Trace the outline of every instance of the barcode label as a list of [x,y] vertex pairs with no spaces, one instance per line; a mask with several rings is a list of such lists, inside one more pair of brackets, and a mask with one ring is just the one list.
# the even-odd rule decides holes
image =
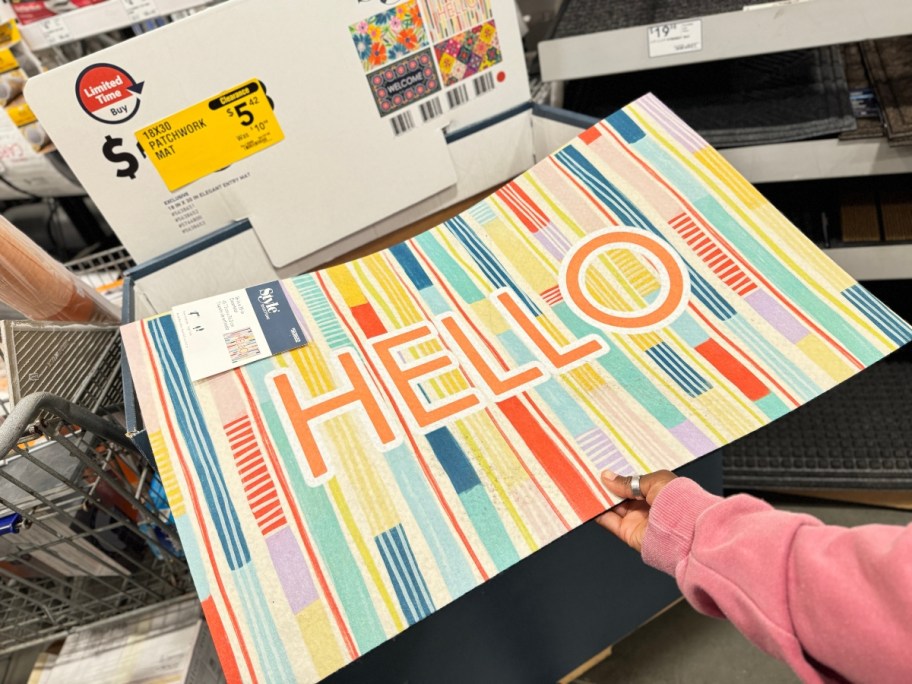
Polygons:
[[443,114],[443,110],[439,98],[436,97],[431,100],[420,104],[420,110],[423,122],[426,122]]
[[452,109],[465,103],[469,100],[468,92],[464,83],[447,92],[447,97],[449,108]]
[[410,111],[406,111],[392,117],[391,123],[394,134],[398,136],[414,128],[415,124]]
[[495,82],[493,74],[490,72],[486,72],[474,81],[475,95],[480,96],[495,88]]
[[260,354],[256,339],[250,327],[230,332],[223,335],[229,355],[232,364],[236,364],[247,359],[258,356]]

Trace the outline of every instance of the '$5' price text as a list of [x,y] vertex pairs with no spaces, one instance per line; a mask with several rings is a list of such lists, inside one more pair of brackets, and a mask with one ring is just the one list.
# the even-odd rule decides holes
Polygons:
[[262,93],[259,92],[260,83],[253,82],[231,93],[226,94],[209,103],[211,109],[224,109],[225,113],[228,118],[236,121],[243,127],[241,131],[235,133],[236,140],[246,147],[245,141],[250,141],[250,145],[257,144],[251,137],[256,133],[262,133],[269,124],[269,120],[258,120],[251,108],[257,106],[261,101],[261,97],[265,98],[271,109],[274,109],[274,101],[265,93],[265,85],[262,86]]

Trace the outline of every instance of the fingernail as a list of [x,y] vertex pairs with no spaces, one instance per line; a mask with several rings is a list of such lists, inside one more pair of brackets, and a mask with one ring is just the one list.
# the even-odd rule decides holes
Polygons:
[[601,473],[601,478],[606,482],[615,480],[618,476],[618,474],[608,469],[604,469]]

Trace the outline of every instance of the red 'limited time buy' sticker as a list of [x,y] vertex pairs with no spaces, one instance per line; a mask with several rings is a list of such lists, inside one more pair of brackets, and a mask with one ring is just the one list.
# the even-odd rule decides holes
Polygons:
[[130,119],[138,110],[140,103],[138,95],[142,92],[143,82],[138,83],[124,70],[114,65],[102,63],[91,65],[82,71],[76,81],[76,96],[83,110],[93,118],[104,123],[121,123]]

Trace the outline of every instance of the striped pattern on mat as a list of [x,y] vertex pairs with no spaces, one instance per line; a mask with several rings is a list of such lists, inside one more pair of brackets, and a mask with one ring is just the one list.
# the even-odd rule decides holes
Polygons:
[[305,330],[306,345],[201,381],[190,382],[170,315],[126,326],[123,335],[141,408],[206,616],[229,681],[313,681],[328,675],[613,504],[597,477],[604,467],[626,474],[678,467],[782,416],[874,362],[910,339],[910,328],[814,247],[716,152],[658,101],[649,95],[614,114],[479,204],[412,240],[349,263],[283,281]]

